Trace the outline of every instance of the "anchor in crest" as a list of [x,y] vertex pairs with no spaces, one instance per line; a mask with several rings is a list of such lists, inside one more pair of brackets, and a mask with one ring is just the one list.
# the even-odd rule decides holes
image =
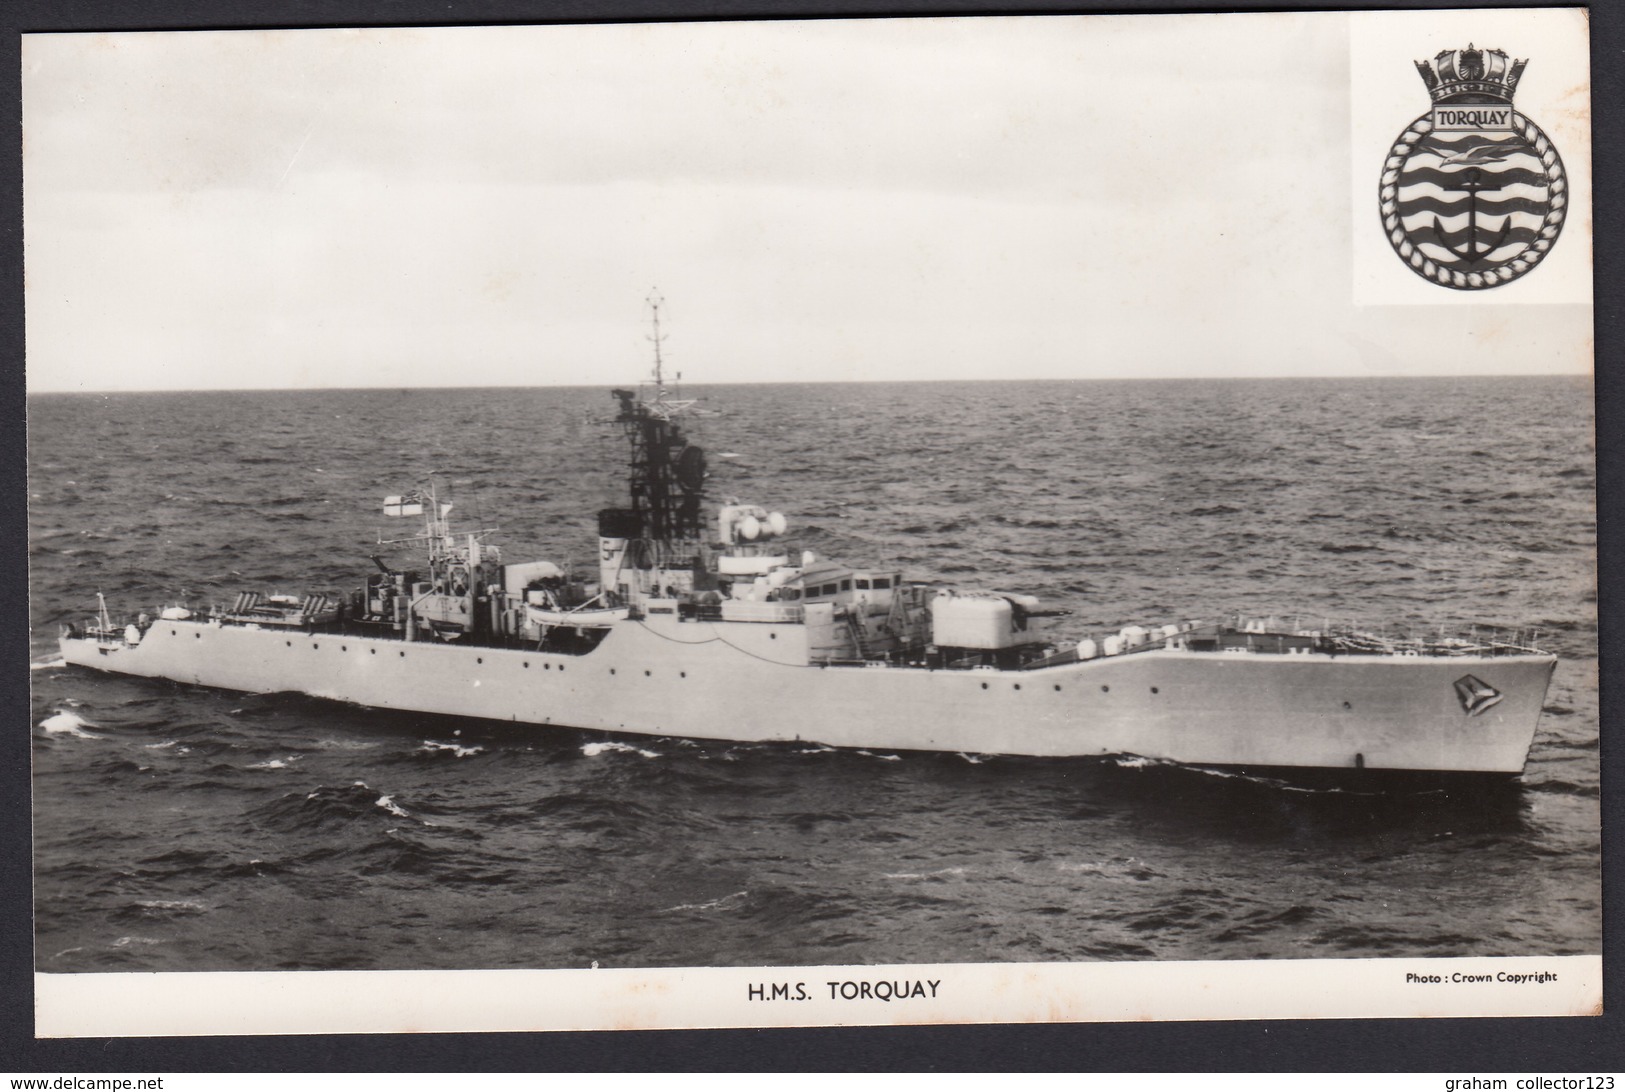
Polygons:
[[1451,246],[1446,240],[1444,230],[1438,216],[1434,216],[1432,228],[1437,244],[1459,259],[1468,269],[1477,266],[1506,241],[1513,226],[1510,214],[1504,218],[1499,234],[1490,242],[1482,247],[1477,246],[1477,196],[1479,192],[1499,190],[1501,186],[1488,177],[1476,166],[1460,173],[1460,179],[1455,188],[1466,192],[1468,196],[1468,220],[1466,237],[1460,248]]

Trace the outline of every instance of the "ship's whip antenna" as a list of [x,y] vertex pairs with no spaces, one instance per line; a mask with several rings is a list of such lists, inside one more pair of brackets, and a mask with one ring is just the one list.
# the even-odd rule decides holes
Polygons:
[[[644,401],[644,384],[639,384],[639,407],[654,417],[668,421],[691,410],[696,400],[667,397],[674,394],[680,395],[680,389],[668,390],[665,385],[662,346],[665,337],[660,330],[660,309],[665,302],[656,289],[645,301],[650,305],[653,333],[648,339],[654,344],[653,389]],[[680,371],[675,377],[679,384],[682,377]]]
[[656,290],[652,290],[652,294],[646,301],[651,308],[652,315],[653,335],[649,338],[654,346],[654,374],[657,398],[664,395],[663,364],[661,353],[661,344],[664,339],[660,333],[659,310],[664,301]]

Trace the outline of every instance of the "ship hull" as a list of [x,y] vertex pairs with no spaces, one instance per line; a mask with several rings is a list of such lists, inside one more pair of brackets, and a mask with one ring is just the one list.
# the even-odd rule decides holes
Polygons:
[[[1545,654],[1478,657],[1218,653],[1159,649],[1029,670],[931,670],[871,665],[810,665],[801,626],[712,624],[655,618],[619,625],[594,652],[576,655],[331,633],[296,633],[192,620],[157,622],[137,646],[107,645],[68,636],[60,644],[66,662],[95,669],[247,692],[294,692],[373,707],[632,734],[750,742],[799,741],[842,747],[1042,756],[1133,755],[1194,765],[1278,771],[1408,771],[1517,775],[1525,765],[1555,661]],[[1471,712],[1457,682],[1468,676],[1498,694],[1492,705]]]

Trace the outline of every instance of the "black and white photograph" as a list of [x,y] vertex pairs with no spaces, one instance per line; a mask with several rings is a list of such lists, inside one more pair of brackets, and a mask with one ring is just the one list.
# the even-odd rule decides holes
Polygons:
[[1581,8],[967,17],[24,34],[22,84],[35,988],[41,1036],[1443,1015],[1586,1015],[1603,1003],[1589,33]]

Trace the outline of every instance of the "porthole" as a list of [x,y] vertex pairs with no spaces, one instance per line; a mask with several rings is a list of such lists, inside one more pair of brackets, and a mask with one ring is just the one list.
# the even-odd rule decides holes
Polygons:
[[552,664],[544,664],[544,669],[551,669]]
[[770,633],[769,635],[770,639],[776,640],[776,633]]
[[404,658],[406,654],[404,650],[400,650],[398,654],[401,658]]
[[341,645],[341,652],[347,652],[347,645]]
[[477,661],[476,659],[477,664],[483,664],[483,657],[477,657]]
[[1351,710],[1352,706],[1350,702],[1344,701],[1342,704],[1342,708],[1345,710]]
[[195,639],[201,639],[202,634],[198,633],[199,634],[194,634]]
[[988,684],[985,682],[980,683],[981,689],[986,690],[988,689]]
[[686,671],[681,671],[680,673],[680,677],[682,678],[686,678]]
[[287,647],[291,647],[291,640],[287,641],[284,642]]
[[615,668],[611,668],[610,667],[609,672],[612,676],[616,674],[616,670]]
[[374,648],[369,650],[370,654],[375,655],[377,654],[377,649]]
[[319,649],[319,643],[315,642],[312,642],[312,646],[313,650]]
[[1153,685],[1150,689],[1150,693],[1155,694],[1159,694],[1159,688]]
[[529,669],[529,662],[525,660],[522,664],[522,668]]
[[562,664],[558,666],[558,671],[563,672],[566,666]]
[[172,629],[171,634],[172,636],[176,636],[178,632]]
[[1060,684],[1055,684],[1053,688],[1055,692],[1059,692],[1063,689]]
[[652,673],[651,672],[650,670],[646,670],[645,669],[644,674],[646,677],[650,677]]
[[1017,683],[1013,685],[1013,689],[1017,691],[1021,690],[1021,684]]
[[1100,687],[1102,692],[1109,692],[1110,686],[1104,684]]

